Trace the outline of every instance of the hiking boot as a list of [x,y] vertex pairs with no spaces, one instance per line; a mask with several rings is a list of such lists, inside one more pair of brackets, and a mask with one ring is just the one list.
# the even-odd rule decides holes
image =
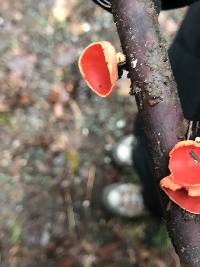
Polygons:
[[141,190],[141,186],[129,183],[116,183],[108,186],[104,189],[102,199],[103,197],[103,203],[106,209],[115,214],[120,216],[129,218],[136,217],[140,216],[145,214],[145,210],[144,205],[143,198]]

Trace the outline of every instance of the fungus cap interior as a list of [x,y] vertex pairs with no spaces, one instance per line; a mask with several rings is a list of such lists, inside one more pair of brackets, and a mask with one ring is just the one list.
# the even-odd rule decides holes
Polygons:
[[169,165],[171,173],[173,173],[174,181],[175,182],[180,183],[186,185],[200,185],[200,147],[196,147],[193,145],[188,145],[190,146],[186,146],[180,147],[173,151],[170,158]]
[[84,73],[84,77],[93,91],[94,91],[98,94],[103,96],[108,94],[111,89],[112,86],[111,81],[110,74],[105,57],[102,46],[99,44],[95,44],[87,48],[82,56],[80,63],[81,64],[82,72]]

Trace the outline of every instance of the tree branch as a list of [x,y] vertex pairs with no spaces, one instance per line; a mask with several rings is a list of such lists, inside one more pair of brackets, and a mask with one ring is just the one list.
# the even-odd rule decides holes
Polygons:
[[[172,147],[179,141],[185,137],[188,127],[188,122],[184,119],[177,94],[176,85],[174,81],[165,46],[163,41],[160,37],[157,16],[152,0],[111,0],[112,4],[112,10],[121,42],[123,51],[126,55],[129,72],[132,83],[132,92],[136,98],[137,106],[143,120],[146,135],[149,147],[149,152],[152,159],[152,162],[157,183],[162,178],[168,175],[168,154]],[[196,267],[200,267],[200,216],[190,214],[184,211],[174,204],[166,205],[169,201],[166,196],[161,193],[161,199],[165,216],[168,231],[183,266]]]

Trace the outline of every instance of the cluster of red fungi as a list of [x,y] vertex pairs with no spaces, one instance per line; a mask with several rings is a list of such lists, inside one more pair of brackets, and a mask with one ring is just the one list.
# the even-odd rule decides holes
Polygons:
[[169,165],[170,175],[164,178],[159,182],[161,187],[171,200],[184,209],[192,213],[196,214],[200,214],[200,143],[196,141],[186,140],[187,141],[182,141],[176,144],[169,154],[170,158],[169,161]]
[[[200,143],[196,141],[186,140],[187,141],[182,141],[176,144],[169,154],[169,165],[170,175],[164,178],[160,182],[160,188],[167,194],[169,198],[183,209],[195,214],[200,214]],[[98,95],[102,97],[106,97],[110,95],[115,87],[118,76],[118,65],[117,54],[114,47],[108,41],[102,41],[93,43],[85,48],[79,59],[79,69],[84,79],[90,88]]]

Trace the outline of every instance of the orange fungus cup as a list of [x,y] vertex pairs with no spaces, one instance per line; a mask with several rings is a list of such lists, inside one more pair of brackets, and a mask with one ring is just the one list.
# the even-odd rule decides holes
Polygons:
[[116,82],[118,78],[118,65],[117,54],[114,47],[109,42],[105,41],[95,42],[86,47],[82,53],[79,59],[79,68],[82,75],[88,86],[98,95],[102,97],[105,97],[111,94],[116,85]]
[[196,141],[188,140],[186,141],[182,141],[176,144],[170,152],[169,157],[170,155],[169,165],[170,175],[162,179],[160,182],[161,189],[167,194],[170,199],[178,205],[185,210],[195,214],[200,214],[200,143]]

